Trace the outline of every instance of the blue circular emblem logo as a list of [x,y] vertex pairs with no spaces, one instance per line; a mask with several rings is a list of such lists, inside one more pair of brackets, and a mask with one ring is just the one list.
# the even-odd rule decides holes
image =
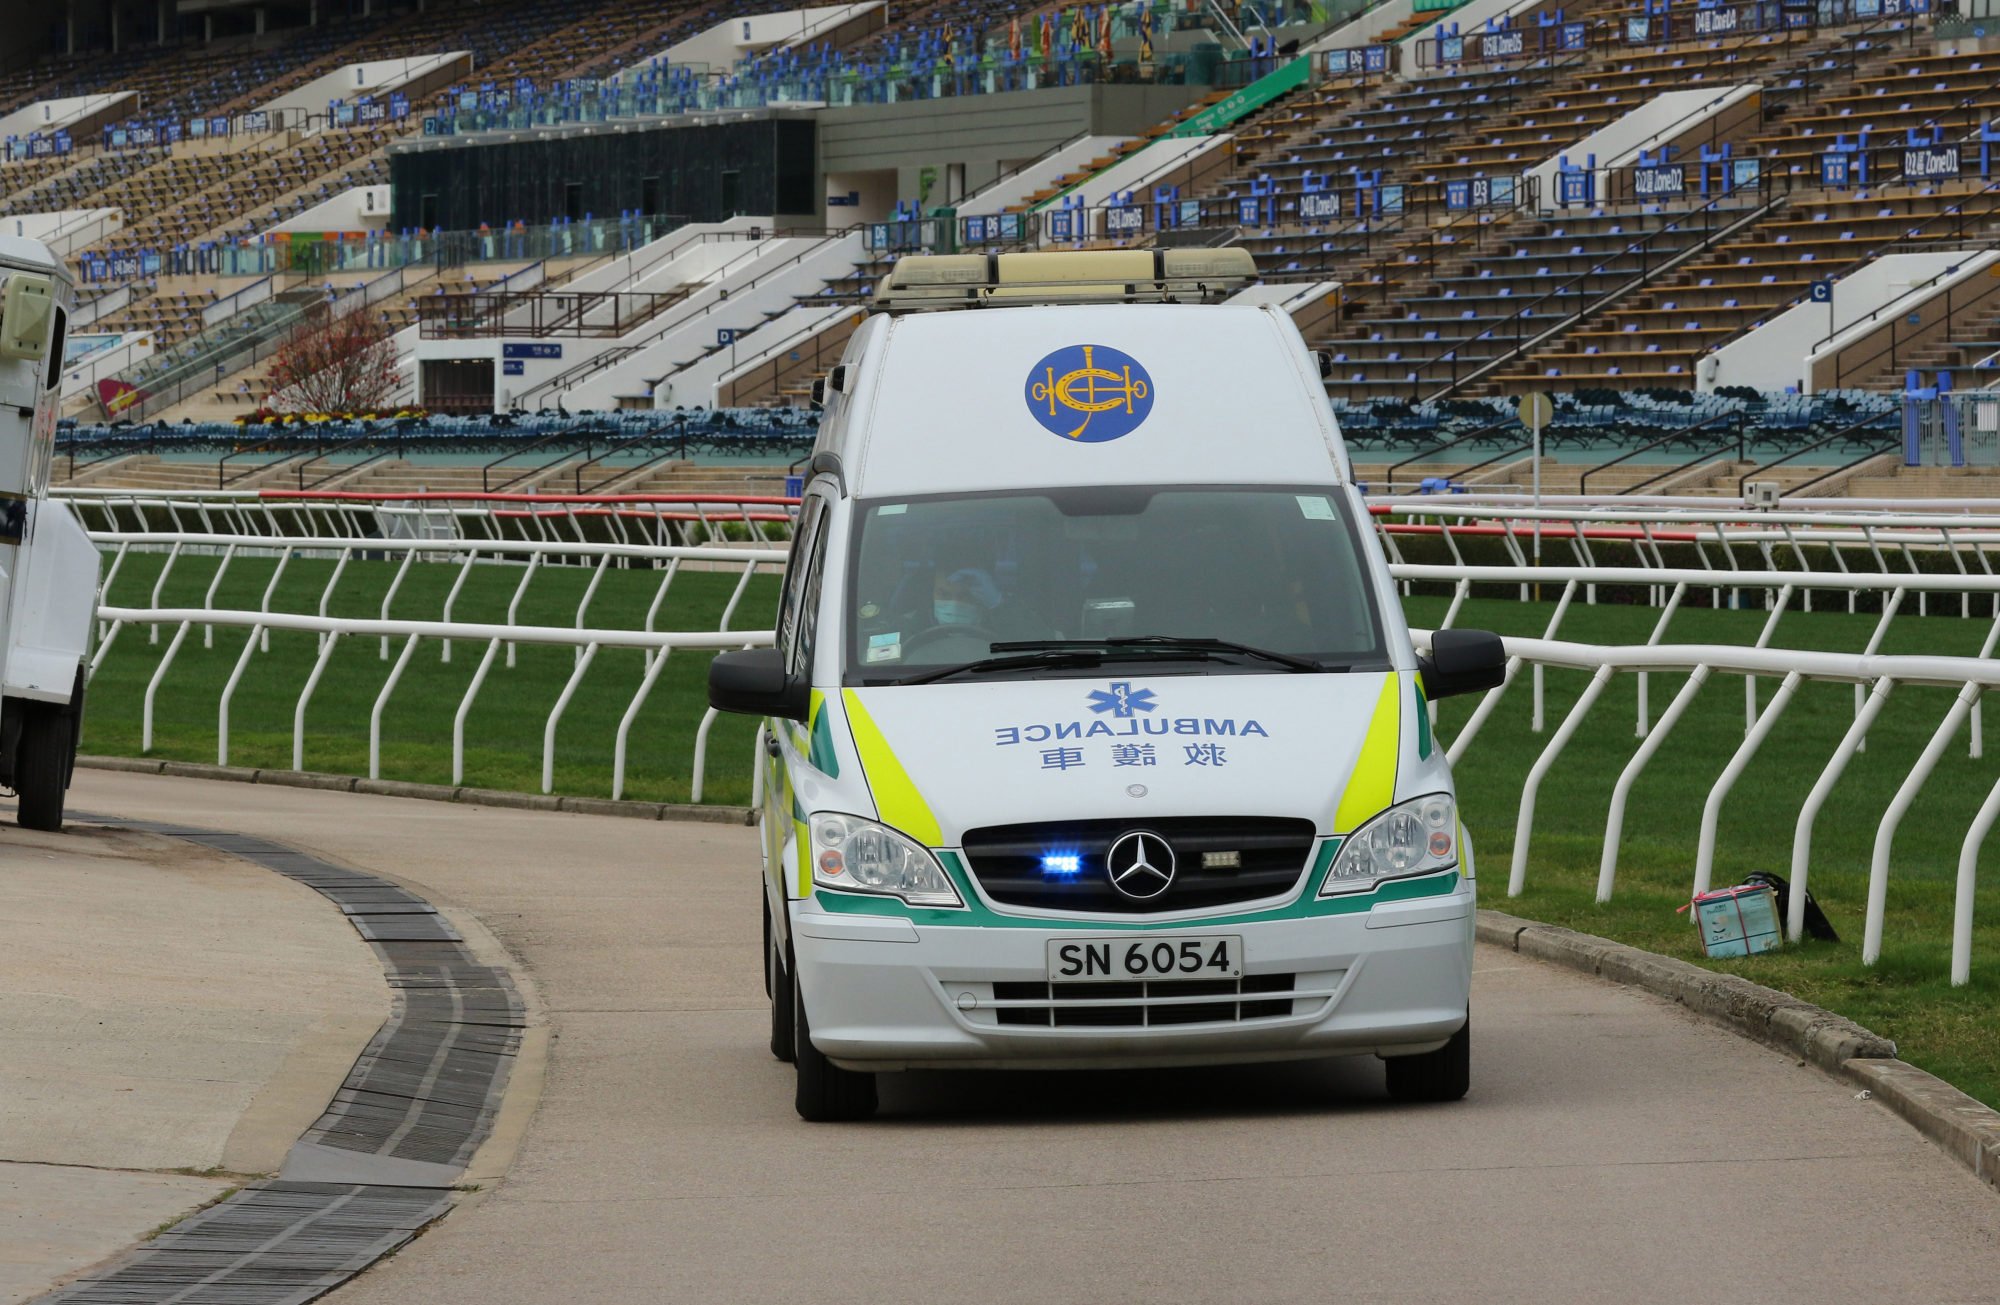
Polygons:
[[1052,352],[1036,364],[1026,381],[1025,394],[1029,410],[1043,427],[1055,434],[1079,442],[1106,442],[1132,433],[1149,416],[1155,396],[1151,378],[1136,358],[1103,345],[1075,345]]

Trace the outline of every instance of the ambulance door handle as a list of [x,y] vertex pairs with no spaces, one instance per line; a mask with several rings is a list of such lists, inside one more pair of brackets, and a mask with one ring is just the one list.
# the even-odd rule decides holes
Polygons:
[[770,757],[777,758],[782,754],[775,732],[767,729],[764,741],[765,750]]

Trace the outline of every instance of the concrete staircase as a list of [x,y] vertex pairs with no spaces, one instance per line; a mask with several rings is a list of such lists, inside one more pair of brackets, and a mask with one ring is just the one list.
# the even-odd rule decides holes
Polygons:
[[[576,454],[552,466],[543,466],[558,456],[552,453],[537,460],[527,458],[501,464],[488,473],[479,465],[420,463],[389,459],[357,469],[351,475],[328,481],[323,487],[370,494],[446,493],[481,494],[489,482],[500,493],[573,493],[572,468],[584,459]],[[518,484],[505,483],[524,476]]]
[[85,468],[73,482],[65,478],[63,461],[59,459],[55,466],[57,483],[104,489],[216,490],[218,482],[217,464],[213,462],[168,462],[155,455],[137,454],[99,467]]
[[768,496],[782,494],[788,469],[778,464],[721,465],[675,462],[655,465],[610,483],[598,492],[613,494],[687,494]]
[[1155,124],[1143,133],[1057,178],[1006,211],[1012,212],[1028,211],[1078,185],[1167,135],[1183,122],[1236,92],[1218,88],[1187,106],[1165,121]]
[[1863,469],[1866,473],[1851,478],[1845,491],[1852,498],[2000,498],[2000,467],[1971,467],[1963,468],[1923,467],[1911,468],[1900,465],[1899,455],[1891,455]]

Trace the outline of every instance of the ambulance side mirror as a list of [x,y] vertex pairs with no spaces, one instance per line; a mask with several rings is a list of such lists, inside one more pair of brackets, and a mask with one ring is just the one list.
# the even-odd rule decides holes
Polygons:
[[709,704],[720,711],[801,721],[807,719],[810,694],[809,686],[802,680],[788,678],[780,650],[772,647],[719,653],[710,664],[708,688]]
[[1505,678],[1507,656],[1500,636],[1488,631],[1447,629],[1432,634],[1430,655],[1418,658],[1426,698],[1433,701],[1452,696],[1491,689],[1499,686]]

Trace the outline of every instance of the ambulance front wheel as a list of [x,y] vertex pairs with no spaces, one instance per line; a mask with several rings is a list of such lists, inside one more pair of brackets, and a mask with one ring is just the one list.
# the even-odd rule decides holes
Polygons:
[[795,1107],[801,1118],[815,1123],[863,1119],[873,1114],[877,1105],[876,1076],[871,1073],[846,1070],[835,1065],[812,1044],[809,1019],[794,964],[790,986],[793,1014],[796,1085]]
[[1387,1058],[1385,1064],[1388,1093],[1393,1100],[1405,1102],[1447,1102],[1462,1099],[1469,1089],[1470,1057],[1469,1019],[1442,1048],[1427,1053]]
[[18,796],[18,823],[25,828],[43,831],[60,831],[63,821],[65,795],[74,749],[74,716],[57,706],[34,705],[25,712],[14,760],[12,784]]

